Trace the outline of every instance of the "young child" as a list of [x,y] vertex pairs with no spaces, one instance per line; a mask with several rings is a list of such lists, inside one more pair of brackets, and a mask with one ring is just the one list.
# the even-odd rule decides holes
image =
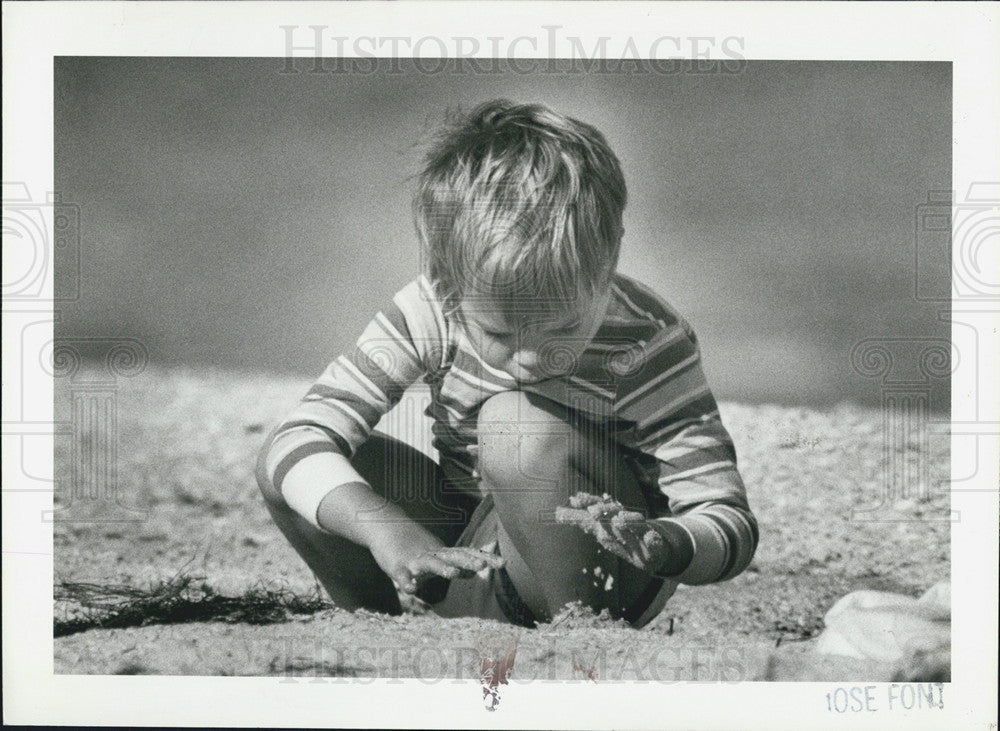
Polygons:
[[[697,340],[688,323],[646,287],[616,272],[627,188],[618,161],[598,129],[539,106],[492,101],[446,127],[427,156],[414,206],[425,271],[397,294],[363,331],[355,350],[333,361],[294,411],[269,435],[258,462],[259,484],[275,521],[339,606],[400,613],[399,591],[418,595],[442,616],[479,616],[525,625],[548,620],[573,600],[641,627],[658,613],[679,583],[700,584],[730,579],[749,565],[759,538],[730,440],[700,366]],[[437,462],[372,428],[420,378],[429,386]]]

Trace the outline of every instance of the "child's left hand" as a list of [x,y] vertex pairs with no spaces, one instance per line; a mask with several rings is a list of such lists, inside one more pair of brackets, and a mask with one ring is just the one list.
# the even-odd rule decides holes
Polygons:
[[556,519],[559,523],[576,525],[596,538],[603,547],[640,569],[652,573],[657,573],[669,557],[668,548],[662,536],[656,532],[641,513],[627,509],[620,503],[609,496],[602,497],[582,492],[570,498],[570,507],[560,507],[556,509]]

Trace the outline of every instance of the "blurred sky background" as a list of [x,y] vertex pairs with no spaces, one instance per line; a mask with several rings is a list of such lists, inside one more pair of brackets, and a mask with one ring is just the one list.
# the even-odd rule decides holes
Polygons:
[[[142,339],[155,362],[316,377],[333,357],[350,346],[380,305],[419,271],[410,209],[411,177],[418,169],[428,135],[449,107],[469,107],[493,97],[540,102],[601,128],[622,162],[630,190],[621,270],[646,282],[682,312],[698,332],[710,383],[719,399],[824,406],[846,401],[877,405],[879,383],[856,374],[849,358],[855,342],[870,337],[949,338],[941,306],[914,298],[914,213],[931,191],[951,188],[951,72],[948,63],[749,62],[741,73],[426,74],[407,67],[402,73],[309,73],[283,74],[284,59],[61,58],[56,60],[55,186],[64,200],[80,206],[81,298],[62,306],[56,336],[122,336]],[[946,382],[936,389],[935,407],[948,408]],[[948,249],[935,253],[947,273]]]

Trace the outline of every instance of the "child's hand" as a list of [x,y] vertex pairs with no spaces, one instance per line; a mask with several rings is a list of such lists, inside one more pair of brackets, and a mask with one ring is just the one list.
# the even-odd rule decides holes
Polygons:
[[456,578],[467,578],[486,568],[500,568],[505,563],[501,557],[469,547],[445,547],[416,556],[406,563],[406,569],[412,578],[408,584],[399,584],[403,592],[416,594],[420,599],[429,604],[436,604],[444,599],[449,587],[448,580]]
[[441,541],[421,527],[414,524],[385,535],[369,546],[377,562],[401,591],[413,594],[426,585],[428,597],[421,597],[430,602],[442,599],[447,586],[434,578],[451,579],[471,576],[487,567],[497,569],[504,565],[503,559],[499,556],[470,547],[446,547]]
[[446,547],[421,554],[411,559],[406,565],[407,571],[418,580],[422,577],[434,575],[448,579],[467,578],[488,567],[495,569],[501,568],[505,563],[500,556],[469,547]]
[[626,509],[622,504],[608,496],[600,497],[582,491],[570,498],[570,507],[560,507],[556,509],[556,519],[559,523],[576,525],[596,538],[603,547],[640,569],[652,573],[657,573],[669,557],[668,548],[662,536],[656,532],[641,513]]

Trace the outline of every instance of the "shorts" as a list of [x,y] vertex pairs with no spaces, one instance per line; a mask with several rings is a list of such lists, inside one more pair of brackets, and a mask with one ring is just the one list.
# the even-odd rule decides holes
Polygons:
[[[432,611],[443,617],[481,617],[532,628],[538,620],[519,595],[506,567],[498,569],[485,569],[472,577],[451,580],[446,598],[432,607]],[[487,494],[476,509],[456,545],[477,547],[499,555],[499,520],[491,496]],[[678,583],[650,576],[650,582],[633,606],[624,612],[623,618],[635,627],[642,627],[656,616],[676,590]],[[507,566],[516,565],[520,573],[531,573],[520,555],[503,555]]]

